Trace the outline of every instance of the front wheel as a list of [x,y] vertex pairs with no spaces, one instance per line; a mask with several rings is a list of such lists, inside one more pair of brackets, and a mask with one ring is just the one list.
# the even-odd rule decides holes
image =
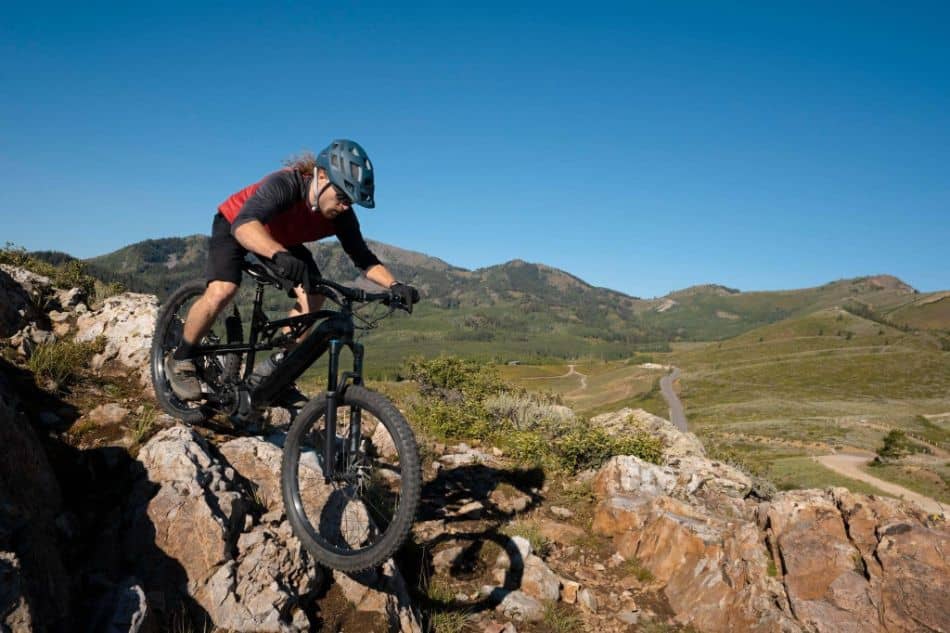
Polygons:
[[[421,472],[415,438],[405,419],[395,406],[382,395],[360,386],[349,386],[338,403],[336,433],[330,440],[336,455],[334,477],[327,483],[324,479],[324,452],[326,445],[326,393],[315,397],[299,412],[285,439],[281,472],[282,494],[288,518],[295,534],[317,561],[333,569],[355,572],[379,566],[405,542],[414,521],[420,498]],[[358,419],[359,434],[352,432]]]

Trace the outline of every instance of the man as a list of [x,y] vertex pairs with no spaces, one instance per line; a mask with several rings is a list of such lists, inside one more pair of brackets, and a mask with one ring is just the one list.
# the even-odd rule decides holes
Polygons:
[[[242,262],[249,251],[269,260],[280,274],[301,285],[306,277],[319,278],[320,272],[304,243],[335,235],[355,265],[363,271],[368,279],[395,292],[406,306],[418,301],[418,292],[410,286],[397,281],[365,244],[352,204],[371,208],[375,207],[373,167],[364,149],[354,141],[338,138],[316,156],[306,154],[274,173],[232,195],[219,206],[212,227],[205,292],[191,307],[184,323],[182,344],[165,361],[165,372],[173,391],[182,401],[197,400],[202,395],[193,360],[194,348],[237,292],[242,276]],[[290,311],[290,317],[318,310],[324,299],[299,285],[295,289],[296,303]]]

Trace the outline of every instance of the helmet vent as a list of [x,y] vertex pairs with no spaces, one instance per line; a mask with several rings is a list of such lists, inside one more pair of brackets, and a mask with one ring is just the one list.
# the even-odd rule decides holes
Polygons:
[[340,167],[340,163],[339,158],[336,154],[332,154],[330,157],[331,162],[332,166],[338,168]]
[[357,164],[350,162],[350,174],[351,178],[358,180],[362,179],[361,178],[361,172],[360,168]]

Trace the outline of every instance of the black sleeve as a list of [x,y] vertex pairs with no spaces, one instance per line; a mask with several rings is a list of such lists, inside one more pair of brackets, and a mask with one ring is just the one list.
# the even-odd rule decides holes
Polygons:
[[250,221],[257,220],[264,224],[268,223],[277,214],[289,208],[299,200],[299,188],[295,182],[293,172],[286,170],[281,170],[273,173],[266,177],[255,192],[247,200],[242,207],[231,226],[232,235],[239,226]]
[[355,213],[351,208],[334,219],[334,224],[336,228],[336,234],[344,250],[349,256],[357,268],[364,270],[381,263],[365,242]]

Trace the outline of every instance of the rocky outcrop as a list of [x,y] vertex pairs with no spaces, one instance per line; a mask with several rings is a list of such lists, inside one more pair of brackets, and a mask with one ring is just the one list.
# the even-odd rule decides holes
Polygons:
[[305,610],[313,596],[317,579],[315,568],[279,512],[265,513],[258,518],[252,514],[245,484],[233,468],[215,456],[208,444],[191,430],[179,425],[159,433],[144,446],[138,457],[145,475],[137,486],[131,511],[132,530],[128,534],[126,546],[129,556],[143,561],[140,572],[152,591],[158,589],[174,600],[179,584],[216,625],[235,631],[273,631],[306,630],[310,624]]
[[69,580],[58,547],[59,537],[55,523],[62,512],[61,491],[38,438],[20,408],[20,404],[3,372],[4,364],[0,360],[0,446],[2,450],[0,461],[0,630],[27,631],[60,630],[69,619]]
[[105,350],[92,359],[92,366],[97,369],[102,368],[108,361],[116,361],[126,368],[134,370],[139,373],[141,383],[148,388],[151,384],[149,364],[150,348],[158,311],[158,302],[156,296],[133,293],[123,293],[104,300],[102,306],[95,310],[80,315],[76,322],[76,341],[91,341],[101,336],[105,338]]
[[[689,438],[672,443],[679,455],[665,454],[665,465],[654,465],[630,456],[613,458],[598,472],[593,485],[600,500],[593,522],[594,532],[612,537],[618,553],[626,559],[635,559],[651,572],[680,622],[708,631],[950,631],[950,567],[945,554],[950,550],[950,531],[942,520],[932,521],[916,508],[892,500],[851,493],[844,489],[783,492],[767,503],[749,497],[749,478],[732,467],[708,459],[700,453],[681,454],[681,448],[690,444]],[[664,435],[678,432],[670,424]]]
[[[42,285],[37,284],[36,289],[27,279],[25,270],[6,265],[0,265],[0,336],[9,337],[31,324],[44,321]],[[47,288],[51,285],[50,281],[44,277]],[[29,289],[23,285],[25,281],[29,284]]]
[[[352,576],[334,570],[333,579],[345,597],[358,611],[376,615],[386,630],[414,633],[421,631],[418,618],[411,605],[406,584],[398,568],[390,559],[380,569]],[[255,488],[255,496],[266,508],[269,516],[277,516],[283,520],[283,505],[279,479],[281,460],[281,448],[255,438],[239,438],[220,445],[221,454],[236,471]],[[321,497],[310,502],[324,505],[326,495],[319,493],[326,488],[318,471],[314,470],[313,476],[301,484],[301,491]],[[289,529],[289,524],[283,521],[281,525]]]

